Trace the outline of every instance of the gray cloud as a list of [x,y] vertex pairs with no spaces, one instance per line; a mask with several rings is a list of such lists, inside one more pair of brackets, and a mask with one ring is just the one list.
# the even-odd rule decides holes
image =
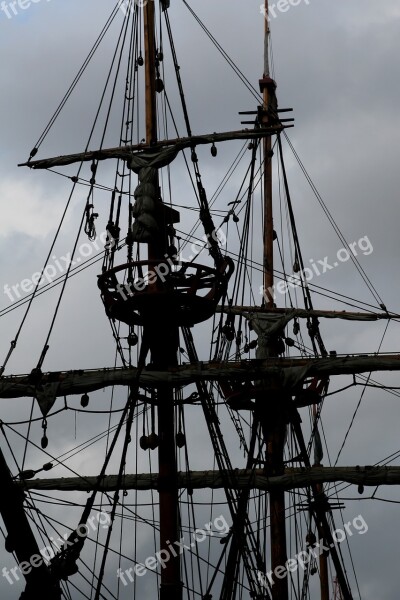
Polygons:
[[[304,3],[271,21],[275,71],[280,105],[293,107],[297,125],[288,133],[344,235],[351,242],[368,235],[375,252],[359,259],[389,308],[398,312],[399,283],[398,272],[399,239],[398,224],[399,84],[397,58],[399,54],[399,9],[396,1],[350,0],[332,3],[327,0],[311,0],[309,7]],[[0,111],[1,149],[0,176],[0,262],[3,285],[16,283],[40,269],[70,190],[70,181],[53,175],[16,168],[16,164],[25,160],[89,50],[112,7],[104,0],[93,2],[42,0],[9,19],[0,11],[1,84]],[[240,128],[239,110],[254,110],[256,103],[201,32],[181,3],[172,0],[170,14],[194,133]],[[96,285],[99,264],[70,280],[44,366],[48,369],[88,368],[113,364],[115,351]],[[345,519],[361,513],[369,524],[369,532],[350,541],[363,600],[398,600],[393,566],[397,550],[397,505],[359,499],[356,491],[345,490],[340,496],[357,496],[357,502],[346,501]],[[190,3],[256,88],[262,72],[262,40],[263,18],[259,10],[260,0],[245,3],[241,0],[194,0]],[[82,150],[86,142],[115,41],[110,34],[40,150],[41,157]],[[398,397],[368,389],[339,464],[372,464],[397,450]],[[287,148],[286,160],[305,261],[332,256],[341,246]],[[36,301],[9,368],[9,372],[29,372],[37,362],[57,298],[57,290]],[[381,324],[366,327],[327,323],[321,327],[329,348],[342,353],[376,351],[385,329]],[[50,452],[57,455],[107,427],[104,418],[78,414],[76,440],[74,415],[62,412],[49,425]],[[333,460],[340,447],[361,393],[360,388],[325,400],[324,426]],[[311,282],[376,305],[371,295],[349,263]],[[236,150],[220,148],[216,161],[201,158],[207,192],[214,190]],[[60,256],[70,249],[85,200],[85,189],[73,202],[55,255]],[[67,462],[83,474],[94,474],[104,443]],[[1,353],[4,358],[23,313],[20,308],[2,319]],[[1,401],[3,421],[26,420],[31,402]],[[203,454],[200,433],[207,437],[204,424],[196,432],[192,445],[194,465],[203,461],[213,468],[210,447]],[[174,186],[178,204],[194,203],[193,192],[185,192],[184,170]],[[397,322],[390,325],[381,349],[394,352],[398,347]],[[195,333],[203,359],[208,358],[208,330],[200,327]],[[91,394],[91,407],[108,409],[110,393]],[[235,179],[215,206],[223,210],[236,193],[237,183]],[[0,584],[2,599],[15,599],[14,589],[2,580]],[[171,75],[165,79],[174,107],[179,106]],[[381,488],[376,496],[399,500],[399,491]],[[33,468],[44,461],[41,452],[35,453],[26,468]],[[20,460],[24,448],[15,434],[12,440]],[[33,427],[32,439],[39,444],[41,432],[40,422]],[[154,544],[146,539],[140,552],[150,556]],[[199,416],[191,409],[187,420],[197,428]],[[0,287],[0,309],[10,304]],[[123,406],[125,393],[118,391],[115,405]],[[328,300],[319,296],[315,306],[332,306]],[[9,556],[1,550],[1,565],[11,564]],[[387,375],[384,380],[398,386],[397,375]],[[104,228],[107,217],[104,211],[99,220],[99,232]],[[103,211],[107,197],[99,193],[99,205]],[[68,472],[58,467],[53,476],[68,476]],[[112,571],[106,574],[111,586],[116,584]],[[227,425],[229,443],[233,447],[234,436]],[[119,135],[110,136],[107,142],[114,145]],[[67,518],[71,527],[78,512]],[[143,455],[139,458],[143,470],[147,469]],[[70,405],[79,407],[79,399],[73,398]],[[241,466],[241,453],[232,454]],[[190,221],[182,209],[185,226]],[[116,36],[117,22],[111,33]],[[104,178],[110,171],[104,166]]]

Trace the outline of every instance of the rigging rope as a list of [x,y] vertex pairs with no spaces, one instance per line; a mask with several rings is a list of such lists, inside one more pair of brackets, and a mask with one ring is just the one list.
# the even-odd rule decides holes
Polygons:
[[[334,466],[336,466],[340,456],[346,443],[348,436],[353,425],[367,387],[371,373],[370,373],[367,378],[366,382],[364,386],[351,420],[338,453],[337,457],[335,461]],[[377,353],[379,353],[383,343],[390,321],[388,321],[385,328],[380,342],[378,348]]]
[[190,13],[194,18],[223,57],[228,64],[239,78],[251,94],[258,102],[262,102],[262,97],[259,92],[251,83],[233,61],[218,42],[198,16],[185,0],[182,0],[184,5],[186,6]]
[[34,147],[29,158],[33,158],[36,154],[40,146],[43,142],[66,103],[89,64],[95,53],[103,40],[113,21],[119,13],[120,6],[118,5],[113,8],[109,17],[101,32],[96,40],[84,62],[70,86],[67,92],[61,101]]
[[386,310],[385,304],[374,286],[363,269],[340,230],[332,215],[326,205],[306,169],[288,136],[285,130],[283,133],[288,144],[291,150],[314,194],[341,242],[344,246],[350,250],[349,255],[352,261],[374,298],[382,309]]

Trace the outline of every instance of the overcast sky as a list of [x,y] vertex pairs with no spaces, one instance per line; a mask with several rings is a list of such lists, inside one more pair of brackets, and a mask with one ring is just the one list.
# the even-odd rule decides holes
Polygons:
[[[399,201],[400,84],[398,58],[400,51],[400,5],[394,0],[303,0],[283,13],[277,9],[271,21],[274,73],[280,107],[293,107],[296,123],[289,136],[330,211],[349,244],[367,238],[373,251],[359,255],[361,264],[389,310],[399,312]],[[70,182],[53,174],[18,168],[17,163],[24,162],[77,72],[112,9],[114,1],[37,0],[25,9],[4,1],[0,13],[1,86],[0,107],[0,270],[0,310],[12,305],[3,287],[11,287],[41,269],[70,190]],[[239,110],[255,110],[256,102],[205,37],[180,0],[171,0],[170,14],[193,130],[196,134],[240,128]],[[44,366],[44,370],[113,366],[115,349],[96,285],[99,264],[72,279],[67,288]],[[399,530],[398,505],[370,501],[346,502],[345,515],[349,520],[361,512],[369,526],[369,532],[350,541],[363,600],[398,600],[397,563]],[[192,7],[256,89],[262,73],[263,19],[258,0],[189,0]],[[97,106],[116,36],[123,17],[122,13],[38,154],[39,158],[83,150]],[[367,390],[339,464],[374,464],[398,449],[399,400],[383,391]],[[334,256],[342,245],[325,217],[288,148],[286,162],[305,263]],[[6,373],[27,373],[37,364],[59,290],[36,300]],[[327,348],[343,352],[377,352],[385,328],[383,323],[366,326],[330,323],[321,326]],[[57,456],[107,426],[96,417],[74,419],[72,413],[63,413],[49,430],[49,453]],[[327,399],[324,408],[325,431],[334,461],[362,391],[358,388]],[[377,303],[349,261],[312,282],[377,307]],[[54,255],[61,258],[70,250],[85,200],[84,191],[75,195]],[[214,191],[231,156],[220,147],[217,159],[204,165],[203,178],[207,191]],[[1,317],[0,364],[24,312],[20,309]],[[31,401],[21,400],[11,402],[2,400],[1,420],[14,421],[28,418]],[[68,462],[81,473],[93,474],[97,464],[95,449]],[[390,324],[380,350],[398,351],[397,324]],[[0,595],[5,600],[17,599],[16,591],[0,576]],[[233,180],[219,206],[224,208],[233,199],[238,182]],[[202,358],[207,359],[206,329],[198,333]],[[109,406],[110,393],[92,395],[100,408]],[[382,488],[377,495],[400,501],[400,492]],[[187,202],[180,180],[175,185],[178,205]],[[375,376],[378,380],[399,386],[398,375]],[[46,461],[38,452],[26,468],[34,468]],[[328,307],[331,301],[317,295],[314,307]],[[192,437],[192,449],[202,448],[199,430]],[[0,548],[0,567],[13,562]],[[39,444],[40,426],[33,427],[32,439]],[[15,435],[12,440],[20,457],[23,450]],[[194,456],[194,468],[201,468],[201,453]],[[107,217],[104,210],[99,220],[99,233]],[[68,476],[68,472],[54,469],[54,476]],[[118,135],[107,140],[114,145]],[[343,495],[358,495],[348,489]],[[205,468],[212,468],[211,457]]]

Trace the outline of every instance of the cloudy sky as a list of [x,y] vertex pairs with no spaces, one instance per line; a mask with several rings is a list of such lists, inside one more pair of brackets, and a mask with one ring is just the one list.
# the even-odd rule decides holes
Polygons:
[[[359,254],[359,261],[389,310],[399,313],[400,283],[398,273],[399,239],[399,99],[400,8],[395,0],[303,0],[285,12],[275,10],[276,17],[271,19],[274,77],[277,82],[280,107],[293,107],[296,124],[288,135],[348,243],[367,238],[373,251]],[[89,51],[113,7],[114,1],[36,0],[24,9],[5,0],[0,6],[1,93],[0,100],[0,266],[1,354],[4,358],[23,315],[23,308],[4,314],[12,303],[3,286],[11,287],[41,269],[71,188],[69,181],[50,173],[18,168],[17,164],[25,161]],[[205,37],[180,0],[171,0],[170,16],[194,134],[240,128],[239,110],[254,110],[256,102]],[[43,369],[47,370],[112,366],[116,351],[96,287],[98,263],[68,283]],[[398,589],[395,570],[399,534],[397,505],[370,501],[345,502],[348,520],[361,513],[369,525],[369,532],[350,541],[363,600],[398,600]],[[259,0],[190,0],[191,5],[255,88],[262,73],[263,20]],[[38,158],[84,150],[122,18],[122,13],[41,148]],[[339,465],[374,464],[397,450],[399,411],[398,397],[367,389]],[[286,163],[305,262],[333,257],[342,247],[288,148]],[[35,301],[6,373],[27,373],[36,365],[46,336],[60,288]],[[377,351],[386,327],[381,323],[369,327],[327,323],[321,328],[327,347],[341,353]],[[324,409],[324,427],[334,463],[362,390],[358,388],[327,399]],[[49,432],[49,452],[55,456],[105,428],[104,421],[64,413]],[[349,261],[312,281],[317,284],[377,307],[377,303]],[[83,191],[74,196],[54,256],[61,258],[70,250],[86,197]],[[214,191],[232,156],[219,148],[218,159],[204,163],[203,176],[207,191]],[[2,402],[1,420],[8,422],[27,419],[31,401]],[[74,457],[68,464],[83,474],[93,474],[97,461],[94,449],[82,457]],[[389,325],[380,350],[398,351],[397,324]],[[220,203],[222,208],[235,197],[237,181],[233,179]],[[0,578],[1,597],[8,600],[18,597],[6,581]],[[400,501],[400,493],[381,488],[377,496]],[[203,358],[207,358],[206,332],[197,334]],[[110,395],[98,393],[96,407],[108,407]],[[185,204],[184,185],[174,183],[179,204]],[[36,452],[27,468],[35,468],[47,461]],[[375,376],[378,380],[399,386],[397,375]],[[328,307],[331,301],[316,295],[315,307]],[[23,449],[16,435],[10,437],[20,457]],[[192,439],[193,450],[201,447],[200,430]],[[32,439],[39,444],[40,423],[33,428]],[[0,549],[1,564],[12,565],[12,560]],[[99,233],[107,217],[104,210],[99,218]],[[61,468],[54,476],[68,476]],[[342,496],[358,495],[349,489]],[[114,145],[117,135],[106,140]],[[196,455],[196,468],[202,468]],[[117,397],[120,407],[124,397]]]

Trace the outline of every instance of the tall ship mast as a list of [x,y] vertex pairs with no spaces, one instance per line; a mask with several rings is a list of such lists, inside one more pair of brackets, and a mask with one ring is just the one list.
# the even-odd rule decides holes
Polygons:
[[[366,488],[400,484],[400,468],[385,460],[370,466],[337,464],[352,425],[351,421],[335,462],[330,458],[323,416],[328,397],[353,386],[368,387],[395,390],[377,380],[383,373],[400,371],[400,354],[383,352],[341,353],[326,346],[324,323],[346,322],[349,331],[359,323],[368,326],[398,322],[399,314],[389,311],[367,276],[352,244],[345,240],[326,205],[325,210],[343,244],[338,261],[351,261],[373,292],[375,304],[369,306],[310,284],[312,278],[334,267],[325,259],[306,263],[285,153],[288,148],[309,178],[289,137],[294,121],[291,108],[280,106],[272,64],[268,0],[260,8],[264,18],[262,73],[257,83],[247,79],[186,0],[124,1],[116,4],[81,69],[22,167],[51,172],[71,185],[64,209],[43,268],[37,274],[21,312],[21,319],[1,367],[0,400],[22,405],[19,420],[2,417],[0,450],[1,510],[5,562],[3,570],[10,600],[110,599],[209,600],[355,600],[362,597],[354,566],[350,540],[369,531],[361,511],[349,512],[341,493],[349,485],[361,498]],[[193,118],[175,34],[180,9],[188,13],[251,92],[254,105],[240,107],[237,129],[209,131],[193,127]],[[114,362],[106,366],[89,364],[53,368],[52,355],[69,289],[85,269],[98,297],[93,317],[101,306],[103,324],[108,319]],[[93,97],[94,117],[86,144],[74,152],[45,157],[42,146],[109,32],[115,39],[113,56],[104,64],[104,87],[99,98]],[[41,295],[48,290],[55,301],[38,333],[41,347],[25,375],[11,369],[22,335]],[[78,217],[61,276],[50,275],[59,260],[56,248],[71,235],[66,219],[69,209]],[[81,334],[71,321],[63,337],[79,347]],[[357,242],[358,250],[368,252],[370,241],[366,235]],[[318,302],[318,293],[336,301],[335,308]],[[74,434],[62,424],[71,414],[74,420]],[[202,109],[212,111],[212,101]]]

